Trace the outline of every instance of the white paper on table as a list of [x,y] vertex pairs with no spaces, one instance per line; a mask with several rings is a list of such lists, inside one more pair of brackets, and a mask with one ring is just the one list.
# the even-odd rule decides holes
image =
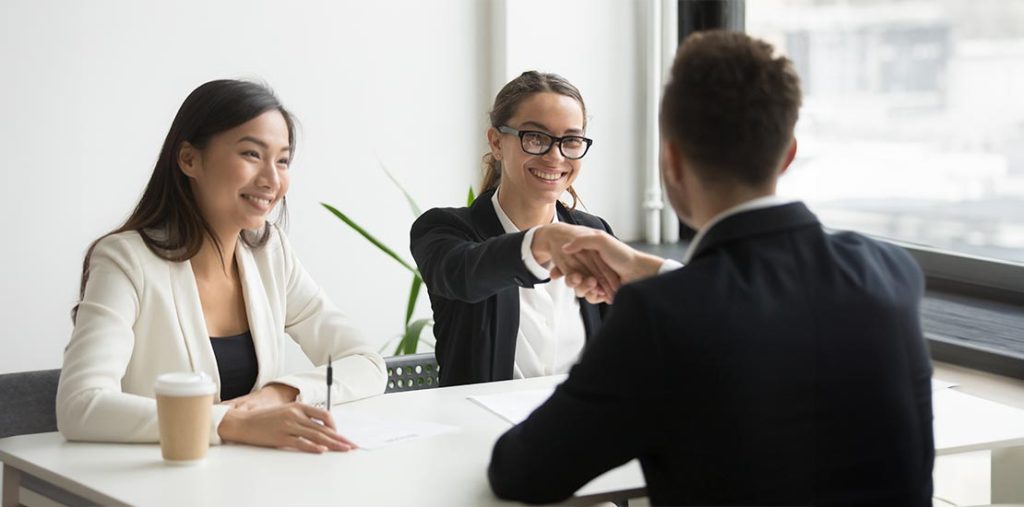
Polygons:
[[331,412],[339,434],[350,440],[363,449],[375,449],[412,440],[459,431],[459,427],[424,421],[382,419],[365,415],[343,408],[334,408]]
[[933,378],[931,380],[931,387],[933,391],[947,388],[956,386],[959,384]]
[[495,394],[469,396],[468,399],[512,424],[518,424],[523,421],[552,395],[555,387]]

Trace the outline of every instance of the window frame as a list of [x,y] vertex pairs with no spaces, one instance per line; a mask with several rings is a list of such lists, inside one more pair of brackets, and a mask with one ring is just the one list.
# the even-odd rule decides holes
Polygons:
[[[1024,314],[1024,264],[987,258],[935,248],[889,238],[875,238],[902,247],[916,260],[925,275],[927,291],[963,296],[978,301],[982,306],[986,302],[1006,303],[1018,307]],[[965,344],[953,339],[925,332],[933,359],[1011,377],[1024,378],[1024,351],[1018,354]],[[677,0],[678,43],[682,42],[693,31],[711,29],[746,31],[746,0]],[[680,238],[689,238],[692,231],[680,222]]]

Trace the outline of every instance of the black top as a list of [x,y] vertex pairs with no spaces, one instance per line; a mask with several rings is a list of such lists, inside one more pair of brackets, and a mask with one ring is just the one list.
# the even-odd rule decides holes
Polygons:
[[709,229],[687,267],[622,287],[603,326],[567,379],[544,405],[497,441],[489,470],[491,485],[500,497],[535,503],[559,502],[603,472],[639,457],[652,505],[876,505],[931,506],[933,451],[930,360],[921,329],[919,311],[924,285],[921,271],[905,250],[852,233],[826,234],[815,216],[800,202],[731,215]]
[[[534,277],[521,259],[521,248],[525,232],[505,233],[491,201],[494,189],[480,194],[469,208],[434,208],[421,215],[412,226],[410,247],[429,294],[434,317],[435,353],[440,369],[439,383],[443,386],[512,379],[520,315],[519,289],[548,281]],[[569,209],[557,203],[557,214],[561,222],[603,230],[611,233],[611,229],[603,219],[583,212]],[[606,305],[593,305],[579,298],[580,310],[587,340],[597,333]]]
[[211,337],[211,342],[216,359],[220,378],[221,390],[221,402],[251,393],[257,377],[259,368],[251,333],[247,331],[239,335],[227,337]]

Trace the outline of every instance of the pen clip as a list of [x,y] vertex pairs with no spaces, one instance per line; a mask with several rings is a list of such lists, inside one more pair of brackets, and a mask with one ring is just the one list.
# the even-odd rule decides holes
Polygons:
[[333,360],[329,354],[329,358],[326,370],[326,382],[327,386],[326,399],[326,410],[331,411],[331,391],[333,380],[333,370],[332,366]]

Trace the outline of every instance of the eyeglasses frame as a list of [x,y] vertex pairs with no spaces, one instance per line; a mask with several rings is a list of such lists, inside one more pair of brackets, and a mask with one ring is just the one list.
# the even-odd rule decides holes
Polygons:
[[[507,126],[504,125],[496,127],[499,132],[518,136],[520,140],[520,147],[524,152],[532,155],[543,156],[550,152],[551,148],[557,144],[560,154],[565,158],[571,160],[580,160],[588,153],[589,149],[593,143],[592,139],[582,136],[577,135],[555,136],[543,131],[533,130],[520,130]],[[524,137],[529,134],[537,134],[549,137],[552,141],[546,150],[540,153],[535,153],[528,151],[524,145]],[[571,157],[565,154],[562,144],[562,141],[569,138],[580,139],[587,145],[583,152],[579,157]]]

